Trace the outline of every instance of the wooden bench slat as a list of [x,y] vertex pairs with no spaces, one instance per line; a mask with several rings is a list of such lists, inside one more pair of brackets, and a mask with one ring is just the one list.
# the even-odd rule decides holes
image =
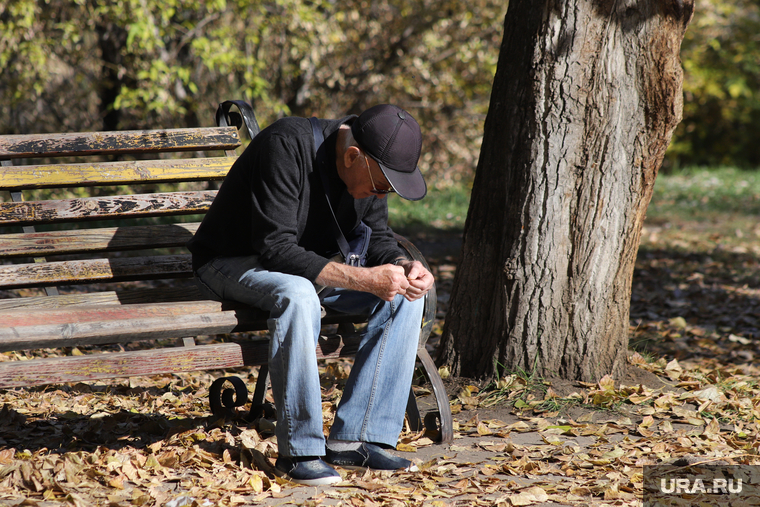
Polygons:
[[18,288],[76,284],[95,282],[109,282],[165,278],[190,277],[192,272],[190,255],[164,255],[106,259],[92,259],[9,265],[0,265],[0,288]]
[[[146,350],[53,358],[0,362],[0,388],[9,388],[99,380],[109,378],[184,372],[191,371],[236,368],[266,364],[268,360],[268,341],[246,341],[246,342],[203,345],[191,347],[175,347]],[[350,357],[356,354],[359,341],[357,335],[348,335],[343,342],[337,335],[320,339],[317,348],[317,358],[322,359],[344,357]]]
[[0,135],[0,159],[53,157],[57,156],[106,155],[136,153],[150,153],[166,151],[188,151],[231,150],[240,146],[240,139],[236,127],[211,127],[203,128],[100,132],[65,133],[15,135]]
[[0,188],[7,190],[16,190],[50,188],[79,187],[128,184],[219,180],[225,177],[234,161],[231,157],[127,161],[95,163],[12,166],[4,167]]
[[145,248],[160,248],[184,246],[197,230],[199,223],[178,223],[174,224],[147,226],[137,226],[72,230],[45,232],[8,234],[0,235],[0,251],[3,257],[47,256],[61,254],[131,250]]
[[177,215],[204,213],[210,205],[217,191],[199,191],[195,192],[181,192],[146,194],[127,196],[117,196],[22,202],[0,202],[0,225],[26,225],[55,223],[71,221],[122,218],[151,217],[170,214]]
[[192,336],[226,334],[258,328],[261,323],[252,318],[249,325],[243,325],[246,310],[229,311],[165,317],[139,318],[127,320],[114,320],[74,323],[27,326],[0,327],[0,351],[91,345],[98,345]]
[[28,387],[28,386],[100,380],[105,378],[174,373],[198,370],[234,368],[244,366],[243,355],[240,345],[232,343],[189,347],[176,347],[116,353],[100,353],[96,355],[0,362],[0,388]]
[[[0,312],[0,352],[5,351],[40,348],[53,348],[84,345],[99,345],[191,336],[224,334],[265,330],[268,328],[268,314],[262,310],[241,305],[204,300],[190,303],[180,303],[145,305],[112,305],[43,310],[20,309]],[[343,322],[366,322],[366,315],[329,314],[322,319],[323,324]]]
[[19,309],[28,309],[32,311],[39,309],[51,309],[83,306],[125,304],[123,305],[151,303],[192,301],[202,299],[200,292],[193,283],[188,286],[180,287],[152,288],[144,289],[65,294],[54,296],[34,296],[0,299],[0,311],[7,311]]
[[[146,318],[178,316],[197,313],[209,313],[222,311],[222,303],[210,300],[200,300],[191,302],[124,305],[99,305],[87,306],[83,305],[70,308],[44,309],[40,310],[24,309],[5,311],[0,312],[0,321],[2,325],[11,327],[30,326],[49,324],[75,323],[116,320],[124,320],[134,318]],[[266,319],[266,314],[262,313],[262,318]]]

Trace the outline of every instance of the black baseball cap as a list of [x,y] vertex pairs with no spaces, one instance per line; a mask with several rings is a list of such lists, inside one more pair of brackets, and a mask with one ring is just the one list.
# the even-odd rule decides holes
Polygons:
[[376,161],[395,192],[401,197],[413,201],[421,199],[426,195],[426,183],[417,165],[421,152],[422,139],[420,126],[411,114],[394,105],[383,104],[372,107],[363,112],[351,125],[352,134],[361,149]]

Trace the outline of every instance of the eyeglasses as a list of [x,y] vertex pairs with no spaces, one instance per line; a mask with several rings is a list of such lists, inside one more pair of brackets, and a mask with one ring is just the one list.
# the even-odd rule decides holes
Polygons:
[[372,193],[376,195],[384,195],[395,192],[392,188],[382,190],[378,190],[375,185],[372,177],[370,168],[368,160],[366,154],[363,154],[365,159],[365,163],[368,169],[368,171],[373,188]]

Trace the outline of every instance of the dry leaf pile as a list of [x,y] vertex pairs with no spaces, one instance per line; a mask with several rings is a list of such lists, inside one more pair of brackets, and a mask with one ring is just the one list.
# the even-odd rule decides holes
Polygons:
[[[0,503],[4,505],[135,505],[180,507],[184,505],[341,505],[345,506],[426,505],[519,506],[553,502],[563,504],[639,505],[641,501],[644,464],[668,463],[684,456],[733,464],[758,464],[760,386],[755,368],[660,360],[651,363],[634,353],[629,362],[663,377],[665,384],[655,389],[644,385],[624,386],[607,377],[595,384],[578,384],[578,391],[559,395],[549,385],[542,398],[528,396],[531,384],[514,379],[501,385],[504,401],[494,406],[493,390],[467,386],[451,401],[457,415],[454,443],[445,446],[433,443],[433,434],[404,432],[398,448],[418,463],[418,473],[341,472],[346,480],[333,488],[306,488],[293,485],[269,473],[278,448],[266,426],[213,420],[209,416],[205,389],[214,377],[209,372],[0,392]],[[325,425],[329,425],[339,394],[337,387],[349,367],[332,363],[323,372]],[[480,420],[477,411],[496,407],[503,417]],[[550,400],[563,411],[546,411]],[[514,408],[516,399],[525,400],[523,408]]]
[[[292,485],[270,473],[278,449],[268,422],[214,421],[208,408],[208,385],[223,372],[202,372],[0,392],[0,505],[50,506],[129,505],[143,506],[340,505],[345,507],[404,506],[526,506],[543,504],[633,506],[642,504],[643,466],[680,461],[760,465],[760,372],[754,362],[760,333],[760,263],[741,252],[715,252],[710,255],[674,250],[647,250],[641,254],[633,284],[632,337],[631,369],[640,377],[571,384],[514,374],[486,386],[460,379],[450,379],[452,408],[456,415],[454,442],[446,445],[434,444],[435,434],[404,432],[397,448],[418,465],[416,474],[340,471],[345,481],[332,487],[311,488]],[[338,361],[323,368],[324,423],[329,427],[349,365]],[[448,260],[433,267],[438,280],[439,318],[443,318],[453,277],[454,265]],[[237,370],[250,387],[254,385],[255,374]],[[5,353],[0,360],[19,360],[23,357]],[[36,351],[37,355],[57,355],[62,351]],[[760,505],[760,498],[743,498],[749,504]]]

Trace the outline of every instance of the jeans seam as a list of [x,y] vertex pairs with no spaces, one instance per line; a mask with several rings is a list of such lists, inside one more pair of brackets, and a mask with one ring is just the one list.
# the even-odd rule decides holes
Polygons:
[[196,274],[195,278],[196,282],[202,286],[208,293],[214,295],[217,299],[221,301],[223,298],[214,290],[198,276]]
[[[269,332],[272,335],[270,339],[270,348],[275,339],[276,340],[279,353],[277,357],[279,369],[282,373],[282,378],[287,378],[288,376],[285,363],[281,349],[284,341],[279,338],[280,333],[280,327],[278,324],[278,319],[270,319],[274,321],[274,333]],[[288,402],[287,389],[283,389],[282,396],[282,409],[285,414],[286,427],[284,428],[287,441],[286,445],[288,450],[288,454],[292,456],[293,452],[291,437],[292,432],[290,422],[292,418],[289,409]],[[277,309],[279,314],[281,314],[281,307],[277,301],[272,307]],[[270,353],[270,358],[272,357]],[[278,445],[280,444],[278,440]]]
[[390,310],[390,316],[383,329],[380,348],[377,361],[375,365],[372,388],[360,433],[364,441],[368,436],[366,433],[369,422],[370,414],[374,404],[376,393],[379,374],[382,367],[381,364],[383,360],[385,348],[395,312],[395,299],[389,302]]

